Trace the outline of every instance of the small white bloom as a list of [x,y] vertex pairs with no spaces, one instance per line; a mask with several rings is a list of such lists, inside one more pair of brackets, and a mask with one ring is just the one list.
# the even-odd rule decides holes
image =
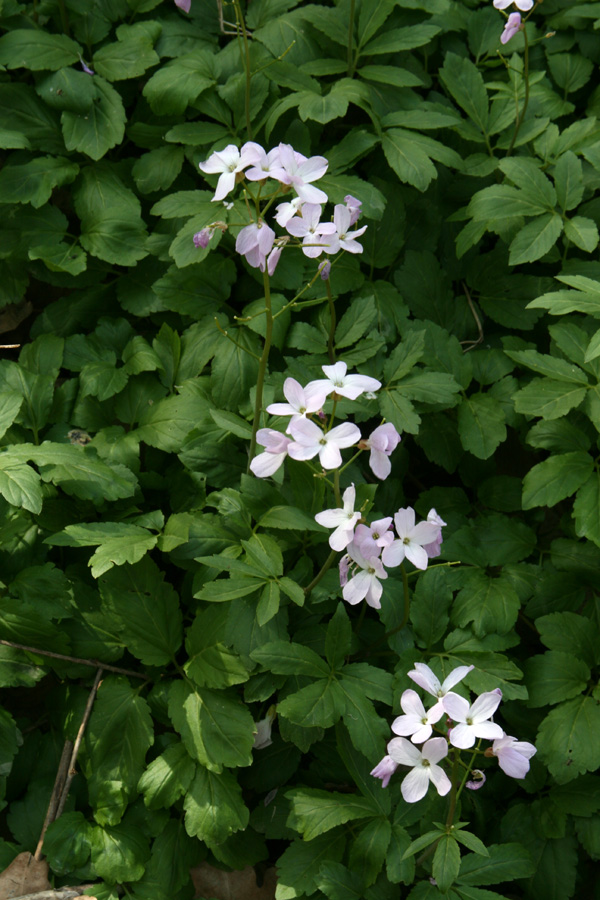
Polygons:
[[534,6],[534,0],[493,0],[493,6],[498,9],[503,10],[514,4],[517,8],[523,12],[529,11]]
[[467,666],[460,666],[452,670],[441,684],[439,680],[430,667],[423,663],[414,663],[414,669],[408,672],[408,676],[417,684],[437,699],[441,700],[447,695],[451,688],[461,681],[474,667],[473,665]]
[[352,605],[356,605],[364,599],[371,608],[379,609],[381,605],[380,600],[383,590],[380,580],[385,580],[388,576],[379,558],[373,557],[366,559],[362,555],[354,543],[349,543],[347,550],[348,554],[355,565],[355,575],[344,585],[342,593],[344,600]]
[[383,788],[386,788],[392,776],[398,767],[398,763],[393,760],[389,755],[385,755],[382,759],[370,773],[373,776],[381,779]]
[[347,363],[339,361],[333,365],[322,366],[323,373],[328,377],[311,383],[324,388],[327,394],[335,393],[348,399],[355,400],[364,392],[378,390],[381,386],[381,382],[374,378],[357,374],[347,374]]
[[261,478],[268,477],[278,470],[282,464],[288,452],[288,448],[291,443],[291,439],[277,431],[270,429],[259,429],[257,433],[257,443],[266,448],[265,452],[258,455],[250,462],[250,468],[254,475]]
[[444,770],[436,764],[448,754],[448,743],[443,737],[432,738],[426,742],[420,751],[414,744],[402,737],[391,739],[387,747],[389,756],[398,764],[412,767],[412,771],[404,778],[401,787],[402,795],[406,802],[416,802],[420,800],[426,795],[430,782],[433,783],[440,796],[444,796],[451,790],[451,782]]
[[323,432],[314,422],[304,418],[300,418],[290,423],[289,430],[294,440],[288,449],[289,456],[297,460],[306,460],[311,459],[318,454],[320,462],[324,469],[336,469],[341,465],[342,461],[340,450],[354,445],[360,440],[360,431],[356,425],[347,422],[339,425],[327,432]]
[[428,556],[424,547],[436,540],[439,534],[439,526],[428,522],[422,522],[415,526],[415,510],[409,507],[398,510],[394,517],[394,521],[398,539],[384,549],[382,559],[386,566],[393,567],[400,565],[406,557],[416,568],[423,570],[427,568]]
[[315,515],[316,522],[328,528],[336,528],[329,538],[329,544],[332,549],[338,551],[345,549],[352,540],[355,526],[361,516],[360,511],[354,512],[355,496],[355,489],[353,484],[343,493],[343,508],[325,510]]
[[452,744],[460,749],[468,749],[474,745],[476,738],[493,739],[502,737],[504,733],[500,726],[489,721],[490,717],[494,714],[502,698],[502,692],[497,689],[481,694],[471,706],[462,696],[451,693],[447,694],[443,701],[444,709],[453,721],[457,723],[449,732],[449,739]]
[[324,390],[315,386],[314,381],[304,388],[293,378],[289,377],[284,381],[283,392],[288,403],[272,403],[267,408],[267,412],[280,416],[290,415],[292,418],[286,429],[289,433],[289,424],[299,418],[305,418],[307,414],[318,412],[326,401],[326,394]]
[[529,760],[537,751],[535,746],[528,742],[520,742],[514,737],[505,734],[500,738],[494,740],[492,747],[487,749],[485,755],[492,755],[497,757],[500,768],[510,777],[521,779],[526,777],[530,767]]
[[432,733],[432,725],[438,722],[444,714],[442,703],[437,703],[427,712],[417,693],[412,688],[404,691],[400,700],[400,704],[405,714],[396,718],[391,727],[395,734],[403,736],[411,736],[412,743],[421,743],[429,738]]

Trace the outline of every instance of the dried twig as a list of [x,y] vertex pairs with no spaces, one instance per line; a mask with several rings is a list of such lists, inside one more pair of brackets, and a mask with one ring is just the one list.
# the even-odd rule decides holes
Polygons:
[[42,849],[43,843],[48,826],[56,819],[56,813],[65,784],[69,768],[73,747],[73,741],[67,740],[64,745],[48,807],[38,843],[34,856],[34,860],[40,860],[42,856]]
[[464,281],[462,285],[468,304],[478,329],[478,337],[475,341],[468,340],[459,342],[465,347],[464,353],[473,349],[483,342],[484,336],[483,327],[468,288]]
[[83,735],[92,710],[93,703],[100,685],[103,669],[99,668],[97,672],[93,687],[90,692],[80,727],[77,734],[70,759],[70,763],[66,779],[56,811],[55,819],[59,818],[63,811],[69,791],[72,780],[76,773],[75,766]]
[[137,678],[145,681],[149,680],[147,676],[135,671],[115,666],[96,660],[91,660],[73,657],[46,650],[4,640],[0,640],[0,645],[11,647],[40,655],[97,668],[101,668],[118,674],[122,674]]

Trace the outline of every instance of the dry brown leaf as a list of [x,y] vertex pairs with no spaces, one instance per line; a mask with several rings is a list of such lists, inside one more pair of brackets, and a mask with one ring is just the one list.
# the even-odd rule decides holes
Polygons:
[[14,900],[19,896],[52,889],[48,879],[48,863],[44,860],[35,860],[32,854],[28,852],[21,852],[0,875],[0,900]]
[[0,313],[0,333],[9,332],[13,330],[32,313],[33,309],[32,303],[27,300],[23,300],[18,303],[6,305]]
[[219,900],[274,900],[276,883],[276,868],[269,868],[265,873],[265,877],[261,887],[257,887],[255,871],[251,866],[239,871],[227,872],[204,863],[190,871],[196,891],[195,897]]

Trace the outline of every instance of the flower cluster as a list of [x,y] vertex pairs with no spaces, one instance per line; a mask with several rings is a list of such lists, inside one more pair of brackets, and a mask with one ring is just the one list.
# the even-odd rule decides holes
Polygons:
[[[294,378],[287,378],[284,384],[284,393],[287,403],[273,403],[266,410],[273,415],[290,416],[285,435],[268,427],[257,431],[257,442],[266,449],[251,461],[250,468],[257,477],[268,477],[277,471],[287,456],[297,460],[310,460],[317,456],[323,469],[330,470],[338,468],[342,463],[341,450],[359,444],[362,435],[356,425],[345,422],[326,431],[309,417],[320,412],[328,397],[333,394],[353,400],[365,392],[378,390],[382,385],[377,379],[357,374],[347,375],[347,363],[340,362],[322,368],[326,378],[314,381],[303,387]],[[387,426],[396,432],[396,446],[400,437],[392,426]]]
[[[366,230],[366,226],[351,231],[361,213],[361,202],[350,195],[345,196],[345,203],[335,205],[332,220],[324,221],[322,205],[328,201],[327,194],[313,184],[326,173],[328,162],[323,156],[307,157],[283,143],[267,152],[262,146],[250,140],[240,148],[232,144],[214,153],[198,166],[204,174],[219,174],[213,201],[223,201],[240,181],[265,183],[269,179],[279,184],[268,200],[269,208],[277,194],[283,195],[293,191],[296,196],[279,204],[276,208],[274,219],[288,234],[279,237],[261,215],[240,230],[236,240],[236,251],[244,256],[250,266],[273,273],[285,246],[294,238],[307,258],[318,258],[323,254],[332,255],[342,251],[361,253],[362,247],[357,240]],[[216,227],[222,227],[222,223],[213,223],[193,236],[196,247],[207,247]]]
[[[501,42],[505,44],[521,30],[522,24],[522,18],[520,12],[511,12],[508,16],[503,32],[500,38]],[[514,5],[522,12],[528,12],[534,7],[534,0],[493,0],[494,7],[500,10],[504,10]]]
[[[435,698],[435,703],[427,711],[416,690],[406,689],[399,702],[404,713],[392,722],[392,730],[397,736],[388,743],[387,754],[370,773],[381,780],[385,788],[399,765],[410,766],[411,772],[402,780],[401,791],[406,802],[416,802],[424,797],[431,782],[442,797],[452,789],[450,780],[440,763],[448,754],[450,745],[458,750],[473,748],[477,739],[492,740],[492,745],[483,752],[486,757],[496,757],[501,768],[509,777],[524,778],[530,767],[529,759],[537,752],[533,745],[505,734],[502,728],[491,720],[502,699],[502,692],[498,689],[481,694],[472,704],[450,689],[457,684],[472,670],[474,666],[460,666],[453,670],[442,683],[426,664],[415,662],[415,668],[407,674],[418,685]],[[476,790],[483,785],[486,776],[479,770],[472,770],[476,780],[466,786]],[[444,736],[432,737],[433,727],[446,716]],[[415,744],[423,744],[420,750]]]

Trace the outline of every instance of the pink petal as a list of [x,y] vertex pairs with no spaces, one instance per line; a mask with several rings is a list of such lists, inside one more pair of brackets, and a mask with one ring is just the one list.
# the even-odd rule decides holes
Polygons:
[[409,507],[410,508],[400,508],[394,517],[394,521],[397,534],[401,538],[410,536],[415,525],[415,510]]
[[428,772],[423,766],[416,766],[404,779],[401,785],[401,792],[405,801],[409,803],[418,802],[426,795],[430,781]]
[[460,666],[452,670],[445,679],[441,687],[444,692],[448,691],[463,679],[475,666],[471,665],[469,666]]
[[437,696],[440,689],[440,683],[437,677],[428,665],[421,663],[414,663],[414,670],[408,671],[408,677],[433,696]]

